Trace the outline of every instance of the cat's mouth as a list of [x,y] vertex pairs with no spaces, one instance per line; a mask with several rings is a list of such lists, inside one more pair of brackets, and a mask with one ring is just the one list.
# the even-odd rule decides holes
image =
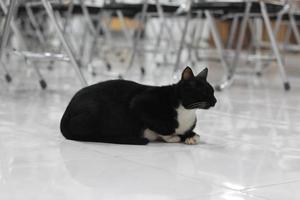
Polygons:
[[211,105],[207,102],[195,102],[197,103],[193,103],[187,106],[188,109],[198,109],[196,108],[201,109],[207,109],[211,107]]

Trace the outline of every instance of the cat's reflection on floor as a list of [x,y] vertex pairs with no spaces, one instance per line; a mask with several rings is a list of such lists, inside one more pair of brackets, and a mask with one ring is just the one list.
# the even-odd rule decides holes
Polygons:
[[[99,152],[94,148],[89,148],[89,143],[63,141],[60,145],[60,153],[64,162],[65,167],[72,179],[81,184],[98,190],[103,192],[105,187],[105,193],[114,195],[119,194],[134,195],[141,191],[144,194],[153,194],[153,190],[157,194],[172,194],[172,191],[167,191],[161,187],[162,183],[168,185],[179,183],[178,179],[184,178],[174,174],[174,169],[187,167],[187,169],[195,166],[195,157],[188,148],[192,147],[192,146],[181,144],[166,144],[161,150],[167,153],[168,160],[163,164],[174,168],[170,172],[152,166],[142,162],[131,161],[130,157],[114,155],[103,154]],[[155,149],[160,148],[161,146],[155,144],[147,146],[117,145],[113,148],[126,147],[126,149],[135,148],[139,148],[140,152],[139,156],[143,157],[143,153],[142,148],[146,149],[145,154],[149,153]],[[184,148],[185,150],[178,152],[179,148]],[[102,143],[95,143],[101,148]],[[171,151],[167,152],[169,146]],[[206,142],[201,142],[200,146]],[[160,162],[158,157],[156,162]],[[178,146],[176,151],[175,145]],[[152,149],[150,151],[146,148]],[[160,184],[155,183],[160,182]]]

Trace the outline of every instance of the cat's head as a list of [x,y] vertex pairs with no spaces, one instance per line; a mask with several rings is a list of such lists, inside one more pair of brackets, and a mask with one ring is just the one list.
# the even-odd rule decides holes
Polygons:
[[207,82],[207,79],[208,69],[206,68],[199,73],[198,75],[194,76],[192,69],[190,67],[186,67],[182,73],[182,75],[181,79],[178,84],[179,88],[179,93],[181,102],[183,106],[187,109],[208,109],[216,104],[217,101],[214,95],[214,90],[212,86]]

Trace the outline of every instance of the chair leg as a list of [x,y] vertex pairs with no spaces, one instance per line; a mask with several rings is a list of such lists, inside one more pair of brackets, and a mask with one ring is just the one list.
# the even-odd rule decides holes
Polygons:
[[186,16],[185,18],[184,25],[182,32],[181,38],[180,41],[180,45],[176,56],[176,60],[174,68],[174,71],[175,77],[180,68],[180,64],[182,52],[184,47],[185,40],[188,28],[189,21],[191,17],[191,15],[190,11],[189,11]]
[[289,49],[288,48],[289,45],[292,32],[292,29],[290,24],[289,22],[286,33],[285,34],[283,45],[283,49],[284,51]]
[[[158,12],[159,20],[159,32],[156,39],[155,45],[155,49],[158,49],[160,46],[162,39],[162,37],[164,33],[164,29],[166,25],[165,19],[164,17],[163,10],[158,1],[159,0],[156,0],[156,8]],[[153,57],[156,58],[158,51],[155,51]]]
[[[137,53],[138,53],[138,48],[141,38],[142,34],[142,30],[140,27],[139,29],[135,38],[134,37],[133,45],[133,49],[129,63],[125,72],[125,74],[129,72],[129,70],[133,67],[133,63]],[[145,26],[146,19],[146,17],[148,6],[148,1],[146,0],[144,0],[142,9],[141,18],[141,24],[142,22]],[[120,77],[121,78],[122,78],[121,74]]]
[[[217,28],[215,21],[213,17],[210,12],[211,11],[205,10],[205,15],[207,19],[210,26],[211,32],[212,32],[213,40],[214,40],[221,63],[225,71],[225,75],[226,77],[228,76],[229,68],[227,63],[225,59],[224,48],[218,31]],[[224,88],[216,87],[217,90],[220,90]]]
[[11,0],[7,11],[5,4],[1,1],[1,6],[4,12],[5,13],[6,13],[5,21],[3,29],[3,31],[1,39],[0,54],[0,60],[1,60],[0,64],[3,69],[5,73],[5,78],[7,82],[11,82],[11,76],[8,71],[7,67],[5,65],[2,61],[3,60],[3,56],[5,53],[5,49],[7,45],[9,37],[10,27],[10,25],[12,21],[15,8],[17,4],[17,0]]
[[[254,33],[252,36],[254,38],[255,42],[254,41],[255,52],[256,56],[258,54],[260,56],[262,55],[261,50],[260,44],[262,40],[263,31],[262,28],[262,20],[260,19],[254,19],[255,32]],[[256,61],[255,72],[257,76],[261,76],[262,74],[262,61],[259,59],[260,60]]]
[[[289,12],[289,7],[284,7],[277,15],[275,24],[274,29],[274,34],[275,40],[277,40],[277,36],[280,29],[280,24],[281,26],[283,16]],[[269,61],[268,62],[264,64],[264,68],[270,67],[268,66],[271,64],[271,60]],[[291,23],[288,23],[288,31],[286,32],[289,32],[291,27]],[[270,52],[269,55],[270,57],[273,56],[273,52]],[[283,49],[284,51],[285,46],[284,44]]]
[[[64,35],[65,35],[65,34],[67,30],[67,26],[72,16],[72,13],[74,8],[74,4],[73,0],[71,0],[68,5],[67,13],[65,19],[63,23],[63,29],[62,31]],[[47,68],[51,70],[52,68],[53,70],[53,66],[55,61],[53,60],[51,60],[50,63],[49,63]],[[60,43],[59,46],[58,51],[61,51],[62,49],[62,43]]]
[[271,23],[269,17],[267,13],[266,7],[264,2],[260,1],[260,5],[261,11],[265,24],[268,34],[271,44],[272,48],[276,58],[280,73],[283,83],[285,91],[290,89],[290,84],[287,77],[284,66],[282,58],[277,44],[276,41],[271,25]]
[[233,19],[231,26],[228,40],[227,45],[227,49],[229,49],[233,48],[233,44],[236,33],[237,27],[238,29],[239,16],[235,16]]
[[[16,1],[12,0],[10,3],[8,11],[5,6],[6,5],[1,4],[1,5],[4,12],[5,14],[6,12],[9,20],[9,23],[5,24],[8,26],[7,28],[4,32],[3,34],[3,40],[4,40],[1,46],[2,49],[6,48],[8,40],[8,38],[4,35],[8,33],[6,31],[10,32],[9,31],[10,26],[11,27],[13,31],[21,45],[24,49],[28,49],[28,47],[26,43],[26,41],[23,37],[22,33],[21,32],[15,23],[13,19],[13,16],[14,10],[17,4],[16,5]],[[44,90],[47,86],[46,82],[44,79],[38,67],[33,63],[29,62],[29,60],[25,59],[25,64],[27,67],[31,67],[32,66],[39,80],[40,85]],[[6,76],[6,80],[9,81],[10,81],[10,76]],[[0,51],[3,52],[3,50]]]
[[188,53],[189,63],[190,61],[191,65],[195,65],[196,61],[197,61],[196,50],[198,43],[197,44],[198,39],[197,36],[198,30],[200,26],[199,22],[201,21],[203,13],[202,11],[198,11],[196,15],[196,19],[199,19],[193,25],[190,38],[190,41],[188,45]]
[[299,46],[300,44],[300,37],[299,30],[298,30],[296,21],[294,15],[290,12],[289,11],[289,15],[291,27],[294,34],[296,40],[298,44]]
[[90,32],[92,35],[96,35],[97,34],[90,15],[88,9],[84,3],[84,1],[82,0],[79,1],[80,5],[80,6],[83,12],[83,16]]
[[[195,44],[198,45],[200,45],[200,49],[202,46],[204,41],[205,42],[207,39],[207,35],[206,37],[207,31],[205,30],[209,29],[209,24],[207,19],[201,21],[203,22],[197,27],[200,27],[200,31],[198,35],[198,39],[197,37]],[[199,54],[199,49],[195,49],[195,55],[198,61],[201,61],[202,59],[202,58]],[[202,40],[204,39],[205,41]]]
[[[166,37],[168,38],[164,39],[166,44],[163,48],[162,55],[163,59],[163,63],[168,63],[168,55],[167,55],[170,51],[170,49],[174,49],[174,44],[176,44],[173,33],[173,30],[167,22],[163,8],[160,1],[159,0],[155,0],[156,7],[159,19],[160,26],[159,33],[156,39],[155,49],[158,49],[161,45],[162,40],[165,33],[168,36]],[[155,51],[153,55],[154,58],[156,58],[158,51]],[[173,14],[173,18],[175,18],[177,14]]]
[[247,2],[246,7],[241,25],[240,32],[238,38],[237,44],[234,57],[232,63],[232,65],[229,70],[228,76],[224,82],[216,87],[217,91],[218,89],[219,91],[232,84],[234,80],[234,77],[235,71],[239,62],[240,55],[240,51],[241,52],[244,39],[247,26],[249,17],[250,11],[252,4],[251,2]]
[[[93,39],[97,37],[98,35],[98,33],[95,26],[94,25],[91,17],[87,7],[86,6],[83,0],[80,0],[79,3],[83,13],[83,15],[85,22],[85,27],[88,29],[84,31],[83,38],[82,42],[80,46],[80,57],[81,65],[85,65],[85,66],[89,64],[91,60],[91,51],[87,51],[87,45],[89,44],[89,33],[92,35]],[[86,56],[85,58],[86,52],[87,52],[88,52],[87,58]],[[92,43],[92,47],[94,44],[95,43]],[[93,47],[89,49],[93,49]],[[93,71],[92,74],[94,73]]]
[[[75,0],[71,0],[68,6],[67,14],[63,23],[63,28],[62,32],[64,36],[67,30],[67,26],[71,19],[73,10],[74,10],[74,3],[73,1]],[[59,51],[61,51],[63,47],[62,48],[62,43],[60,43],[59,47]]]
[[117,15],[120,22],[121,28],[124,35],[126,39],[129,44],[132,44],[132,38],[128,29],[125,22],[124,16],[121,10],[117,10]]
[[28,67],[26,68],[33,67],[34,70],[38,78],[40,86],[43,90],[47,88],[47,84],[40,71],[38,67],[34,62],[35,61],[31,62],[31,61],[24,57],[25,62],[25,66]]
[[25,9],[29,18],[29,20],[31,24],[34,28],[34,30],[39,41],[42,45],[45,45],[46,41],[45,37],[41,30],[40,29],[40,28],[35,16],[34,15],[33,11],[30,4],[28,3],[26,4],[25,5]]
[[0,64],[5,74],[4,75],[5,79],[9,84],[12,80],[11,75],[10,75],[6,66],[1,60],[0,63]]
[[80,69],[80,67],[69,45],[64,37],[64,36],[54,15],[53,9],[50,3],[46,0],[42,0],[43,5],[50,19],[53,24],[58,35],[60,40],[61,40],[62,44],[64,47],[69,57],[73,67],[83,86],[86,86],[87,84],[86,80],[83,75]]
[[[46,89],[47,85],[47,84],[44,78],[41,73],[39,67],[34,63],[36,62],[32,62],[25,57],[24,56],[25,64],[25,65],[27,68],[32,67],[34,71],[38,78],[39,83],[42,89]],[[13,31],[18,39],[18,40],[23,47],[24,49],[28,49],[28,46],[27,42],[24,38],[21,32],[14,22],[13,20],[11,23]]]

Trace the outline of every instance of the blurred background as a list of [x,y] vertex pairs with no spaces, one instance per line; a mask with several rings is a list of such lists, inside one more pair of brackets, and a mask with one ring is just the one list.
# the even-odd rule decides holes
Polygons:
[[[194,199],[262,200],[271,199],[299,199],[300,175],[300,58],[300,32],[299,28],[300,10],[300,1],[296,0],[0,0],[0,199]],[[215,88],[218,104],[210,111],[197,110],[198,122],[196,128],[201,137],[201,144],[195,145],[153,143],[145,147],[73,142],[64,140],[59,129],[60,119],[70,99],[80,88],[102,81],[116,79],[132,80],[139,83],[158,86],[176,83],[180,79],[182,70],[188,65],[197,73],[208,66],[208,80]]]

